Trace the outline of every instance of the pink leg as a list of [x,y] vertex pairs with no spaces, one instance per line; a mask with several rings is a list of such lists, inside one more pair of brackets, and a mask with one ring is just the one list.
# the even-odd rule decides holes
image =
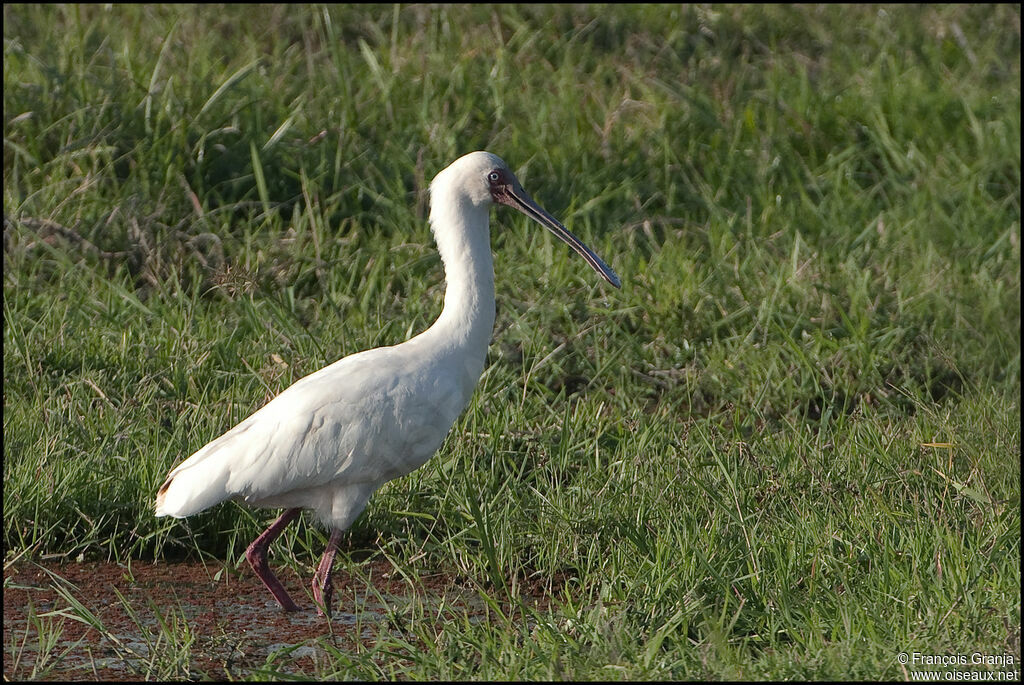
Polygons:
[[285,611],[298,611],[299,607],[294,603],[286,591],[270,569],[267,559],[267,549],[270,543],[278,537],[289,523],[299,516],[301,510],[297,508],[287,510],[257,538],[251,543],[246,552],[246,556],[250,564],[257,575]]
[[331,611],[331,601],[333,593],[332,574],[333,564],[342,532],[335,529],[331,533],[327,546],[315,573],[312,582],[313,595],[319,615],[326,613],[329,618]]

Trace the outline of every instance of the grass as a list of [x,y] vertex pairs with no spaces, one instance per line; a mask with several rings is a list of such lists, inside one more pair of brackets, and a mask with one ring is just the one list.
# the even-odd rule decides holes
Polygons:
[[[615,267],[625,285],[613,292],[567,249],[527,220],[496,209],[492,222],[499,313],[487,367],[473,401],[434,460],[380,490],[346,538],[349,566],[383,555],[410,577],[437,570],[465,579],[497,608],[493,622],[424,616],[414,603],[370,652],[328,650],[309,678],[556,679],[907,678],[897,652],[1020,654],[1020,6],[477,6],[225,7],[4,5],[4,542],[8,555],[111,559],[238,558],[272,513],[225,504],[178,524],[151,516],[152,497],[169,468],[301,377],[355,350],[400,342],[427,327],[440,311],[444,277],[426,223],[426,187],[434,174],[465,151],[487,149],[504,156],[536,199]],[[312,525],[286,534],[276,553],[307,572],[325,539]],[[174,628],[160,644],[172,666],[188,651]],[[537,582],[551,607],[529,609],[514,598]],[[254,677],[283,677],[276,661]]]

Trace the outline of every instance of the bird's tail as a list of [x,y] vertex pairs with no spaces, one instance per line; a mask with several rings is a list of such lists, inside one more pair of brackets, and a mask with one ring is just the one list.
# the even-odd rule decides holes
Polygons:
[[166,507],[166,493],[173,479],[169,477],[161,486],[158,490],[155,505],[155,515],[158,517],[166,516],[170,514]]
[[155,506],[156,517],[167,516],[183,518],[203,510],[232,496],[227,487],[231,470],[217,458],[217,450],[211,448],[217,444],[213,443],[193,455],[171,471],[167,478],[157,491]]

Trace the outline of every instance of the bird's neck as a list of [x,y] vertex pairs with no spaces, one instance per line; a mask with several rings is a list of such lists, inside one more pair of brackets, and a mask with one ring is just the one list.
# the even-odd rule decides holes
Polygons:
[[455,197],[433,197],[430,222],[445,271],[446,287],[442,312],[434,324],[423,334],[435,340],[440,352],[458,356],[465,366],[474,386],[482,371],[495,320],[494,274],[489,231],[489,207],[475,206],[466,199]]

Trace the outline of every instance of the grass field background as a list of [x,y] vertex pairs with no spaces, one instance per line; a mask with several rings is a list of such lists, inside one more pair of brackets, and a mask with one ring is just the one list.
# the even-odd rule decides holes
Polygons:
[[[488,364],[474,399],[437,456],[419,471],[382,487],[345,539],[340,566],[386,557],[412,579],[426,571],[451,573],[500,606],[514,606],[523,587],[540,585],[551,607],[510,609],[496,622],[400,620],[410,639],[327,661],[308,677],[475,679],[905,678],[898,652],[1020,654],[1020,6],[618,6],[4,6],[4,542],[7,558],[237,559],[273,513],[224,504],[181,523],[152,517],[153,496],[169,468],[301,377],[351,352],[402,341],[429,326],[442,307],[443,273],[426,222],[428,181],[461,153],[486,148],[507,160],[532,195],[619,271],[624,287],[616,292],[541,228],[500,208],[491,218],[499,312]],[[272,559],[310,573],[326,537],[305,524],[284,535]],[[181,675],[169,658],[151,676]]]

